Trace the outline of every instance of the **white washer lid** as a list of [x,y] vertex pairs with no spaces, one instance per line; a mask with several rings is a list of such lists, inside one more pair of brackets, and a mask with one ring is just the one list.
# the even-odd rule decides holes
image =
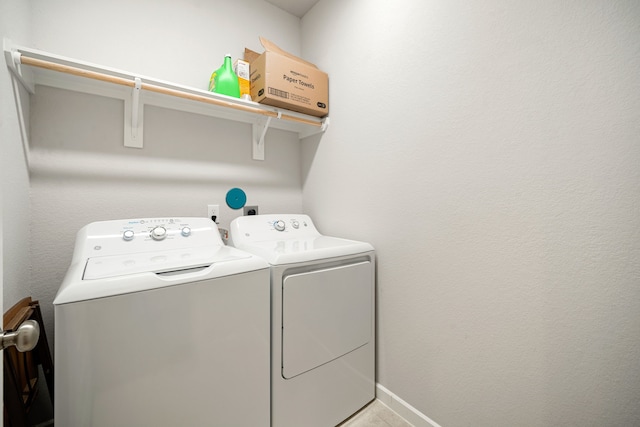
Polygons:
[[[264,259],[244,252],[235,248],[223,246],[215,253],[210,252],[213,248],[198,248],[197,251],[203,250],[189,263],[180,261],[178,265],[175,261],[178,254],[193,254],[192,250],[186,249],[182,252],[176,251],[169,251],[140,254],[142,260],[146,256],[146,266],[114,267],[127,261],[126,256],[109,256],[89,259],[72,263],[53,302],[54,306],[88,300],[115,296],[179,285],[187,285],[192,282],[219,278],[262,270],[267,271],[269,265]],[[151,270],[147,264],[155,262],[149,256],[167,256],[166,260],[158,264],[156,269]]]
[[209,246],[211,247],[190,248],[129,254],[95,257],[88,259],[83,276],[83,280],[91,280],[128,275],[146,272],[162,273],[180,270],[185,270],[212,265],[217,262],[229,261],[249,258],[249,254],[236,251],[232,252],[224,246]]

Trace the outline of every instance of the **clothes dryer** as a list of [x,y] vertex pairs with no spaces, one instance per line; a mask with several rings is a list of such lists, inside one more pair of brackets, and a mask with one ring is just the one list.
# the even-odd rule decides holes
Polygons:
[[270,425],[269,316],[269,265],[258,257],[224,245],[215,224],[208,218],[147,218],[90,223],[78,232],[72,262],[55,299],[55,424],[66,427],[163,426],[169,427],[214,425],[256,427]]
[[367,243],[320,235],[309,216],[304,215],[259,215],[239,217],[232,222],[230,228],[230,245],[262,257],[271,265],[272,338],[271,377],[272,427],[329,427],[337,425],[375,398],[374,248]]

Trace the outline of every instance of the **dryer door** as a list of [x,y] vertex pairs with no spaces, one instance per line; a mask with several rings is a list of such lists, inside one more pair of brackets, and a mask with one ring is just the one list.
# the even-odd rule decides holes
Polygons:
[[333,360],[371,341],[373,322],[372,316],[373,304],[373,274],[371,262],[367,261],[343,266],[312,271],[285,276],[283,280],[282,299],[283,314],[282,343],[282,374],[285,379],[289,379]]

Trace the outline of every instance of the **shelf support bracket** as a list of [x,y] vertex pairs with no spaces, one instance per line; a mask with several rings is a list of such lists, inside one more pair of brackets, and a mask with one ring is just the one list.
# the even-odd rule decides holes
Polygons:
[[11,83],[14,95],[14,99],[16,106],[17,115],[25,162],[27,169],[29,168],[30,160],[30,146],[28,132],[27,133],[28,125],[29,96],[23,97],[19,86],[22,85],[27,92],[31,94],[35,94],[35,86],[25,78],[22,74],[20,66],[21,62],[21,53],[12,47],[11,41],[5,38],[3,41],[3,47],[6,62],[11,75]]
[[[268,117],[265,119],[263,118],[259,119],[257,123],[253,123],[252,150],[252,156],[253,160],[265,160],[265,141],[264,141],[266,133],[271,123],[272,117]],[[277,119],[281,118],[281,112],[278,113]]]
[[21,53],[11,46],[13,45],[10,40],[5,38],[3,41],[3,45],[5,60],[9,69],[12,74],[22,85],[31,95],[35,94],[35,89],[34,84],[27,79],[23,74],[20,66],[21,64]]
[[140,94],[142,86],[142,80],[138,77],[134,77],[134,86],[132,90],[132,95],[130,101],[126,98],[125,103],[125,118],[124,141],[124,146],[131,148],[143,148],[143,102],[140,101]]
[[299,135],[299,139],[303,139],[310,136],[323,133],[328,129],[330,123],[330,119],[329,117],[325,117],[322,121],[322,122],[320,126],[305,132],[300,132]]
[[321,128],[321,132],[324,133],[328,128],[330,123],[330,119],[329,117],[325,117],[322,122]]

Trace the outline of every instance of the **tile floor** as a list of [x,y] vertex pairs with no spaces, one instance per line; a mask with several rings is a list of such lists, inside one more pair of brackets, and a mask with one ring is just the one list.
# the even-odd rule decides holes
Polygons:
[[380,401],[376,399],[360,411],[337,427],[414,427],[410,423],[405,420]]
[[[338,426],[339,427],[414,427],[408,422],[380,401],[376,399],[360,411]],[[53,427],[52,412],[52,406],[47,395],[45,399],[41,398],[36,400],[40,401],[35,409],[36,417],[30,417],[30,425],[37,427]],[[46,395],[46,393],[39,393],[39,396]]]

